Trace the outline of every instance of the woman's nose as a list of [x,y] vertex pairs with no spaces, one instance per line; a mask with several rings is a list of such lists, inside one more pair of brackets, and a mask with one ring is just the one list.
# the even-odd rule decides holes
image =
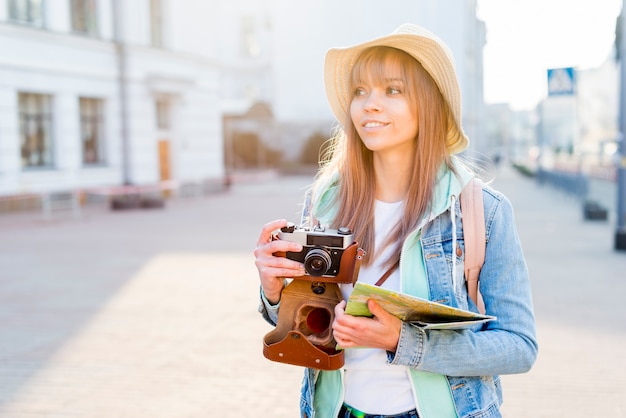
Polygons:
[[375,91],[372,91],[367,97],[364,104],[364,110],[372,112],[373,111],[380,111],[382,107],[379,93]]

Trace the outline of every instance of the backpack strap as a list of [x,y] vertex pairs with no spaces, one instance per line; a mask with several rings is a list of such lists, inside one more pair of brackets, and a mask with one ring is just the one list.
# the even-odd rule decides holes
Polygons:
[[479,277],[485,256],[486,239],[483,201],[482,190],[482,183],[474,177],[465,187],[461,193],[460,200],[462,215],[462,222],[465,246],[464,271],[469,296],[475,303],[482,314],[485,314],[485,307],[479,289]]

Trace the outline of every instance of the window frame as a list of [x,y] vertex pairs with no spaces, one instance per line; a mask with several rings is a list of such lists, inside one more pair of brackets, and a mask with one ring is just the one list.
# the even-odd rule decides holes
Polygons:
[[72,32],[89,36],[97,37],[99,34],[98,9],[98,0],[70,0],[70,17]]
[[[80,133],[81,155],[81,162],[84,167],[104,166],[107,162],[105,132],[105,102],[103,98],[82,96],[79,99],[79,117]],[[89,157],[88,151],[93,151],[94,157]],[[90,140],[93,144],[88,144]],[[92,139],[88,139],[91,135]]]
[[44,27],[45,23],[45,15],[44,13],[46,0],[8,0],[8,10],[9,20],[14,23],[18,23],[28,25],[39,27]]
[[154,102],[155,106],[156,123],[156,127],[159,132],[171,130],[171,118],[172,106],[171,99],[164,97],[157,97]]
[[149,0],[150,24],[150,38],[151,46],[157,48],[164,48],[163,31],[164,26],[163,11],[163,0]]
[[[27,170],[48,169],[55,168],[55,163],[53,105],[53,96],[49,94],[20,91],[18,94],[18,118],[20,137],[20,148],[21,166],[22,170]],[[35,163],[32,159],[39,160]]]

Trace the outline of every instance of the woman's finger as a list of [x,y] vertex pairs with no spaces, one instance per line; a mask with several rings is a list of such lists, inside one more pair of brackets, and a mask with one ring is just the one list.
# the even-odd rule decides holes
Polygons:
[[303,264],[297,261],[291,260],[285,257],[278,257],[270,255],[266,256],[256,257],[255,264],[260,273],[265,274],[270,271],[275,271],[280,270],[284,273],[273,274],[278,277],[296,277],[303,274],[297,274],[304,271],[304,267]]
[[275,230],[283,227],[287,225],[288,221],[284,219],[280,219],[268,223],[263,226],[259,239],[256,246],[260,246],[269,242],[272,240],[272,235]]

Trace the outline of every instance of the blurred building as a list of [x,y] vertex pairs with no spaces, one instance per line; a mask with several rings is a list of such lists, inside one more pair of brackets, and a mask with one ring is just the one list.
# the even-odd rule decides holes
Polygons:
[[221,110],[219,104],[219,66],[215,59],[213,23],[196,8],[193,1],[143,0],[139,1],[57,0],[0,0],[0,106],[0,194],[13,194],[127,184],[154,184],[164,180],[201,181],[223,177]]
[[285,0],[231,0],[227,1],[159,0],[0,0],[0,151],[0,195],[82,189],[125,184],[148,185],[167,180],[190,182],[221,181],[243,156],[234,152],[235,145],[253,156],[255,166],[271,165],[279,161],[296,160],[309,137],[330,134],[335,122],[327,104],[323,82],[324,53],[331,47],[344,46],[389,33],[404,22],[414,22],[429,28],[447,42],[455,57],[463,99],[463,122],[475,151],[485,146],[482,71],[482,52],[486,37],[484,23],[476,19],[476,0],[393,0],[365,5],[359,0],[300,2]]
[[526,163],[537,143],[537,116],[535,110],[527,111],[513,111],[507,103],[498,103],[486,105],[485,130],[485,156],[495,160],[509,160],[513,162],[522,162]]
[[579,110],[577,104],[576,96],[572,95],[570,96],[561,96],[549,97],[541,101],[537,108],[540,121],[538,125],[538,145],[540,153],[540,163],[544,169],[554,169],[557,164],[556,160],[558,156],[570,156],[574,154],[574,145],[579,143],[578,114]]
[[570,171],[580,171],[596,176],[610,178],[614,176],[615,163],[614,159],[618,148],[619,80],[619,66],[616,62],[614,55],[610,55],[600,67],[575,71],[576,87],[573,95],[559,96],[548,96],[538,105],[538,113],[540,117],[540,127],[538,131],[538,144],[541,150],[543,168]]
[[[358,0],[299,2],[284,0],[232,0],[228,2],[220,2],[220,12],[224,17],[221,30],[228,42],[221,44],[220,49],[226,70],[223,76],[224,85],[237,86],[237,94],[234,89],[226,92],[225,112],[231,117],[226,135],[235,135],[241,129],[248,130],[257,126],[263,127],[257,133],[268,146],[280,150],[287,159],[296,158],[305,141],[316,132],[328,136],[336,124],[326,100],[323,78],[324,57],[327,50],[334,47],[347,46],[390,33],[403,23],[410,22],[419,24],[433,31],[449,45],[455,58],[463,100],[463,124],[472,141],[472,149],[479,149],[484,140],[483,59],[482,53],[486,41],[485,24],[476,18],[476,0],[439,1],[435,0],[395,0],[368,3],[366,7]],[[272,121],[241,117],[256,101],[269,105]]]
[[[597,176],[605,176],[607,169],[612,172],[615,168],[615,161],[618,150],[619,129],[619,87],[620,81],[619,66],[614,57],[610,56],[600,67],[579,71],[578,108],[580,134],[579,152],[583,160],[583,166]],[[615,173],[611,173],[607,176],[612,177]]]
[[507,103],[486,105],[486,149],[490,150],[487,155],[503,155],[534,170],[539,163],[543,169],[585,173],[595,177],[613,179],[615,175],[615,160],[618,149],[619,131],[618,121],[619,105],[619,66],[613,52],[600,67],[585,69],[574,69],[574,91],[570,94],[547,95],[534,109],[526,111],[513,111]]

